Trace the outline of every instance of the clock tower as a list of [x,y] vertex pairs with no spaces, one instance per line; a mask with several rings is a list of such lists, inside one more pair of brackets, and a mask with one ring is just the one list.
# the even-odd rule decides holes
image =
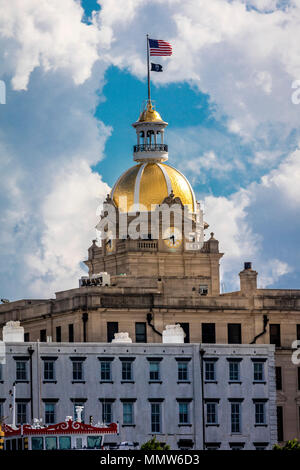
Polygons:
[[137,141],[133,148],[133,158],[136,163],[119,177],[106,200],[100,222],[97,227],[102,229],[102,246],[97,246],[95,240],[89,250],[89,257],[85,262],[89,269],[90,275],[108,271],[116,285],[137,286],[142,284],[151,288],[156,288],[158,283],[167,292],[176,294],[181,291],[183,284],[203,289],[204,295],[215,295],[219,293],[219,261],[222,255],[218,248],[218,242],[213,235],[206,242],[204,232],[209,227],[203,220],[203,212],[195,197],[194,192],[187,178],[179,171],[168,164],[168,146],[165,142],[164,135],[168,123],[163,120],[152,104],[149,99],[139,118],[133,125],[136,132]]

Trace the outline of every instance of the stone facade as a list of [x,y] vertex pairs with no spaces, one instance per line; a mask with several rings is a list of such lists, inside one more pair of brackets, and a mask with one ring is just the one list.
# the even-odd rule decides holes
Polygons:
[[[9,393],[14,381],[16,390],[16,422],[20,421],[20,413],[26,422],[41,417],[47,423],[64,421],[66,416],[74,416],[76,404],[84,407],[82,417],[88,423],[93,416],[93,423],[108,421],[119,422],[120,435],[105,438],[106,443],[116,444],[125,441],[141,444],[157,434],[159,441],[169,444],[172,449],[185,448],[203,449],[203,433],[206,448],[218,448],[226,450],[235,447],[251,450],[260,447],[271,449],[276,441],[276,425],[275,412],[276,404],[274,347],[269,345],[254,345],[165,344],[57,343],[5,343],[5,362],[2,366],[2,380],[0,384],[0,402],[2,415],[7,416],[6,422],[12,422],[12,397]],[[230,361],[238,365],[234,377],[229,374]],[[254,375],[255,364],[260,364],[261,376]],[[206,421],[203,427],[203,409]],[[202,379],[204,398],[202,393]],[[25,364],[22,368],[19,363]]]
[[276,365],[282,377],[281,385],[277,391],[277,405],[282,409],[283,436],[279,435],[280,439],[300,438],[299,416],[300,402],[298,367],[291,362],[292,351],[291,345],[294,340],[299,338],[300,312],[300,290],[288,290],[256,289],[252,278],[256,276],[255,272],[245,274],[242,270],[241,277],[242,286],[240,291],[225,294],[211,295],[200,295],[198,288],[202,280],[198,283],[185,278],[181,279],[182,288],[172,289],[173,277],[159,279],[143,277],[137,279],[132,276],[112,276],[110,287],[93,287],[77,288],[57,293],[55,299],[45,300],[22,300],[0,305],[0,320],[3,327],[9,320],[19,320],[27,333],[27,339],[31,341],[50,339],[64,341],[104,342],[108,340],[108,331],[111,326],[114,331],[127,331],[134,342],[138,341],[137,331],[141,326],[145,331],[145,341],[152,343],[160,342],[162,332],[166,325],[180,323],[189,330],[186,340],[192,342],[206,341],[203,335],[203,324],[211,323],[215,325],[215,343],[228,343],[228,324],[241,324],[241,343],[246,344],[252,343],[257,336],[256,344],[269,344],[272,339],[270,333],[271,325],[280,325],[280,341],[276,348]]

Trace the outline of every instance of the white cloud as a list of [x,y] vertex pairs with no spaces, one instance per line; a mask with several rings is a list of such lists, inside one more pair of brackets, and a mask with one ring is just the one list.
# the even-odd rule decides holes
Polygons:
[[98,27],[81,23],[82,10],[78,3],[68,0],[64,2],[29,1],[21,2],[16,0],[8,3],[0,2],[0,29],[1,73],[7,84],[7,104],[1,108],[0,123],[1,128],[0,165],[1,178],[0,193],[0,252],[1,296],[11,299],[21,297],[51,297],[55,291],[76,286],[78,277],[82,272],[81,261],[87,257],[87,249],[96,234],[96,207],[109,188],[90,167],[103,158],[104,146],[111,130],[93,116],[104,81],[104,75],[107,65],[102,61],[95,62],[98,57]]
[[[152,76],[154,82],[162,84],[186,81],[209,95],[215,106],[217,117],[225,117],[230,131],[262,146],[255,148],[257,165],[264,166],[266,160],[276,162],[279,155],[285,151],[290,134],[298,134],[299,108],[291,102],[291,82],[300,77],[299,41],[300,2],[292,2],[284,9],[272,0],[233,1],[213,0],[192,0],[185,2],[178,0],[127,0],[126,7],[118,0],[99,1],[102,10],[94,14],[90,25],[81,22],[83,11],[78,1],[42,0],[0,0],[0,66],[2,76],[11,80],[13,91],[8,86],[9,100],[1,117],[1,144],[0,153],[3,184],[0,189],[2,199],[0,247],[2,252],[3,297],[28,294],[49,296],[57,289],[71,287],[81,271],[79,261],[83,259],[93,231],[94,201],[107,191],[107,185],[89,168],[103,157],[104,145],[110,130],[94,118],[92,114],[98,99],[95,92],[103,86],[104,71],[111,64],[127,69],[140,78],[145,78],[145,34],[151,23],[151,36],[168,40],[173,44],[174,56],[162,60],[166,72]],[[294,152],[259,182],[226,198],[206,197],[205,203],[208,221],[214,229],[226,254],[223,265],[229,284],[240,268],[241,258],[251,256],[262,274],[262,282],[269,284],[291,273],[299,259],[281,242],[286,237],[286,246],[295,246],[299,231],[297,226],[299,199],[299,152]],[[226,160],[220,149],[208,145],[199,152],[199,139],[193,131],[188,135],[194,153],[187,166],[190,172],[206,173],[215,169],[220,175],[234,166],[244,166],[235,156]]]
[[298,287],[298,283],[300,256],[298,245],[300,226],[300,194],[299,190],[300,170],[300,150],[298,149],[289,155],[278,167],[267,174],[258,182],[252,183],[246,190],[242,189],[227,198],[221,197],[208,196],[204,199],[205,217],[220,242],[220,250],[225,252],[222,264],[222,278],[227,290],[238,288],[238,278],[237,274],[242,268],[242,261],[253,261],[253,266],[259,273],[258,283],[260,288],[283,282],[286,275],[291,275],[288,279],[293,285],[284,285],[288,287]]
[[67,288],[77,287],[76,281],[84,272],[79,264],[87,257],[87,249],[96,233],[94,229],[96,218],[96,210],[110,189],[101,179],[98,174],[92,172],[86,162],[78,160],[74,166],[73,162],[58,171],[54,178],[53,185],[48,196],[44,200],[41,209],[41,214],[45,227],[42,234],[41,243],[37,252],[26,254],[25,261],[30,273],[30,292],[34,295],[48,295],[58,289],[63,290]]
[[[276,122],[288,127],[288,133],[294,130],[298,132],[299,113],[297,107],[291,103],[291,82],[300,76],[299,42],[300,38],[300,2],[292,2],[283,8],[275,2],[265,0],[252,2],[215,0],[192,0],[185,2],[170,0],[162,4],[161,0],[129,2],[128,11],[120,19],[120,4],[115,0],[106,0],[103,4],[103,9],[99,16],[101,28],[110,30],[111,47],[107,53],[107,59],[119,67],[127,68],[139,77],[145,77],[145,56],[144,31],[149,30],[149,17],[156,14],[156,21],[151,26],[151,35],[168,40],[173,44],[173,57],[161,59],[165,66],[165,72],[151,77],[155,83],[163,84],[173,82],[187,81],[210,95],[211,100],[216,103],[219,114],[228,116],[229,129],[240,134],[245,138],[255,140],[257,132],[262,133],[274,125],[273,136],[277,131]],[[247,8],[250,4],[257,9]]]
[[98,49],[100,40],[99,31],[95,24],[88,25],[81,22],[83,11],[79,3],[72,0],[48,0],[11,0],[7,1],[1,0],[0,5],[0,34],[4,40],[2,61],[12,74],[12,84],[14,89],[19,90],[27,88],[30,75],[34,69],[40,66],[47,72],[62,69],[71,76],[76,84],[80,84],[90,77],[92,66],[98,58]]

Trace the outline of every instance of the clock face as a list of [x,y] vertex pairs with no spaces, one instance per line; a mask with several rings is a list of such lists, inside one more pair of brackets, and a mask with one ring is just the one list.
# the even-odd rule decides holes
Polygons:
[[164,238],[164,242],[168,248],[177,248],[181,245],[182,241],[182,236],[180,230],[174,227],[169,227],[169,228],[165,230],[163,238]]
[[112,233],[108,231],[106,241],[105,239],[106,252],[110,253],[114,251],[115,249],[115,241],[112,237]]

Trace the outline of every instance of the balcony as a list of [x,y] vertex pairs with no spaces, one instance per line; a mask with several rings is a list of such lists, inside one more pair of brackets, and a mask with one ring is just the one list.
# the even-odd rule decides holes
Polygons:
[[164,144],[143,144],[139,145],[134,145],[134,153],[141,152],[157,152],[155,151],[164,152],[168,152],[168,145]]

